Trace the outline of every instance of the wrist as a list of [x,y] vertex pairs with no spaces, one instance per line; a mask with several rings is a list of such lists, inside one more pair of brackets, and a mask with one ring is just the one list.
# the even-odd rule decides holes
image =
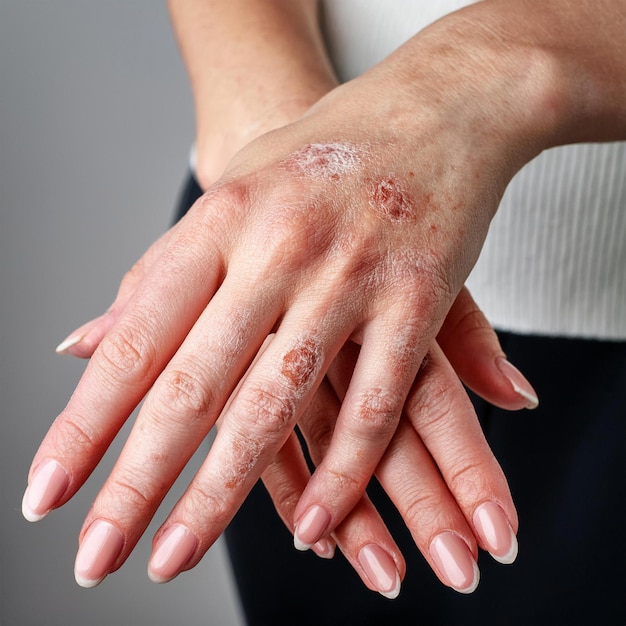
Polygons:
[[[417,35],[370,72],[370,77],[379,84],[373,91],[395,94],[394,113],[400,116],[398,127],[418,130],[416,136],[422,138],[423,122],[437,119],[465,134],[464,140],[475,143],[476,149],[498,161],[506,179],[544,149],[566,143],[623,139],[626,135],[626,116],[623,104],[626,93],[626,54],[618,32],[626,17],[623,3],[608,0],[600,7],[591,2],[511,2],[494,0],[479,3],[445,17]],[[612,30],[605,22],[616,19],[618,26]],[[607,14],[602,20],[593,19],[603,11]]]

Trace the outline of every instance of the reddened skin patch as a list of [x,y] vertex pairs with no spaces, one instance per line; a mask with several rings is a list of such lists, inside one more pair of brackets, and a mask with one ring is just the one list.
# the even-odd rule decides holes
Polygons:
[[370,205],[378,216],[385,221],[398,222],[410,221],[415,218],[415,207],[408,193],[398,181],[393,173],[375,183],[370,193]]
[[319,365],[319,349],[313,339],[307,338],[298,343],[298,344],[284,355],[282,363],[281,374],[297,389],[305,386],[316,372]]

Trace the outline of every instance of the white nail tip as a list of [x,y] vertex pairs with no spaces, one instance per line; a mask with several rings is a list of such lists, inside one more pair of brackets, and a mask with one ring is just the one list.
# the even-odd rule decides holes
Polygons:
[[528,401],[526,408],[529,409],[533,409],[537,407],[539,403],[538,397],[535,395],[523,389],[517,385],[513,384],[514,391],[519,395]]
[[513,563],[516,559],[518,554],[518,543],[515,535],[511,530],[511,546],[509,550],[505,555],[499,556],[492,554],[491,555],[496,561],[502,564],[508,565]]
[[28,490],[27,490],[24,495],[22,502],[22,514],[25,519],[30,522],[37,522],[43,519],[47,514],[47,512],[43,514],[35,514],[29,507],[27,502]]
[[55,350],[56,354],[61,354],[67,351],[67,350],[81,341],[83,337],[82,335],[76,335],[70,337],[66,339],[57,346]]
[[158,584],[163,584],[168,582],[173,579],[169,578],[164,578],[154,574],[151,570],[149,566],[147,572],[149,578],[151,582]]
[[318,557],[329,560],[333,558],[335,553],[335,546],[328,541],[323,539],[313,545],[311,549]]
[[401,582],[399,574],[396,571],[396,580],[394,588],[387,592],[378,591],[381,595],[389,599],[393,599],[397,598],[400,592],[401,588]]
[[468,595],[474,592],[478,586],[480,581],[480,572],[477,564],[474,561],[473,566],[474,577],[472,583],[468,588],[461,589],[454,587],[455,591],[459,592],[459,593]]
[[80,586],[84,588],[93,588],[100,584],[104,580],[105,576],[99,579],[93,580],[87,579],[81,576],[75,572],[75,577],[76,583]]
[[294,538],[294,546],[297,550],[302,551],[306,551],[310,550],[313,544],[308,544],[301,542],[295,533]]

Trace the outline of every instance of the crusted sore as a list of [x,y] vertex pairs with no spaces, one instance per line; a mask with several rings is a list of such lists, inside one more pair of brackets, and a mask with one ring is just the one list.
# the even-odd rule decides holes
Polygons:
[[338,180],[344,175],[356,170],[361,162],[361,152],[357,147],[344,143],[334,142],[332,143],[314,143],[308,144],[291,154],[289,158],[284,161],[283,165],[292,171],[296,171],[307,176],[328,178],[332,180]]
[[300,341],[290,350],[284,356],[282,362],[281,373],[291,384],[295,389],[300,389],[306,386],[318,370],[320,358],[319,349],[315,341],[311,338],[305,338]]
[[393,174],[391,174],[376,183],[371,193],[370,204],[378,216],[388,221],[397,222],[407,221],[413,218],[415,214],[414,206],[410,200],[407,193],[398,182]]

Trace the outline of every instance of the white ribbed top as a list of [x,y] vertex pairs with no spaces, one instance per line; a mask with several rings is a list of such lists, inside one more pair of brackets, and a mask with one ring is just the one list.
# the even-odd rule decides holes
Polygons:
[[[492,224],[480,258],[467,283],[474,297],[495,327],[516,332],[626,340],[626,142],[607,144],[585,144],[562,147],[546,151],[520,171],[509,186]],[[459,0],[329,0],[324,3],[324,20],[328,46],[340,77],[345,80],[355,77],[382,59],[407,39],[436,19],[471,2]]]

